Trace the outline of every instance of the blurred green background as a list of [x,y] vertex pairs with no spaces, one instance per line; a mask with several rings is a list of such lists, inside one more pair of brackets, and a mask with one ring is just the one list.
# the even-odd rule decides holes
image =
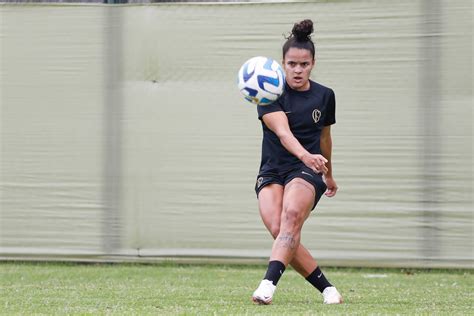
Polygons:
[[294,22],[309,18],[315,22],[316,62],[313,79],[335,90],[337,123],[333,128],[333,171],[340,190],[334,199],[323,198],[303,229],[302,241],[323,264],[346,266],[473,267],[473,183],[472,2],[468,0],[404,1],[289,1],[242,3],[157,3],[120,5],[90,4],[0,4],[0,259],[155,260],[162,258],[239,258],[243,260],[266,260],[273,242],[261,222],[253,189],[260,158],[261,129],[254,106],[244,100],[236,86],[236,73],[244,61],[259,54],[281,60],[281,47]]

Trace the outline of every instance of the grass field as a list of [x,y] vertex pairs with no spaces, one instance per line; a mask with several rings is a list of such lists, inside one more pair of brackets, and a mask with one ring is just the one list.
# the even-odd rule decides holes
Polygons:
[[421,314],[473,315],[473,278],[470,270],[430,270],[370,269],[323,269],[328,277],[339,289],[345,300],[343,305],[323,305],[321,295],[295,272],[289,268],[281,280],[272,305],[260,306],[251,304],[250,296],[264,274],[265,266],[181,265],[169,263],[152,265],[134,264],[76,264],[54,263],[0,263],[0,313],[5,315],[56,314],[171,315],[328,315],[400,314],[404,315]]

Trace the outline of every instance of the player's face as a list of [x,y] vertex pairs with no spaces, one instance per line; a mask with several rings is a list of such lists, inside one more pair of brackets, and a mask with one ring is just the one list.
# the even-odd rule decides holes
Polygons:
[[304,91],[310,88],[309,78],[315,62],[310,51],[306,49],[302,49],[291,47],[287,52],[284,57],[283,63],[286,76],[286,80],[289,86],[293,89],[299,91]]

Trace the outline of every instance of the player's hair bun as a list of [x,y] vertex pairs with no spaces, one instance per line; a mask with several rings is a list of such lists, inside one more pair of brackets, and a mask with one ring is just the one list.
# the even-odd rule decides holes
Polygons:
[[306,41],[310,41],[311,39],[311,35],[314,31],[313,27],[313,23],[309,18],[298,23],[295,23],[294,26],[292,30],[292,35],[297,39],[295,40],[303,42]]

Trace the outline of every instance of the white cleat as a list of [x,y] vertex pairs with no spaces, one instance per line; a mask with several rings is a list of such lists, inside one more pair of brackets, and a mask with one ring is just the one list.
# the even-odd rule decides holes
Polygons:
[[324,304],[339,304],[343,303],[343,299],[342,297],[335,287],[331,286],[324,289],[324,290],[322,293],[324,300]]
[[265,279],[263,280],[262,280],[259,286],[254,292],[252,296],[252,299],[254,303],[262,305],[267,305],[272,303],[272,298],[275,291],[276,287],[271,281]]

